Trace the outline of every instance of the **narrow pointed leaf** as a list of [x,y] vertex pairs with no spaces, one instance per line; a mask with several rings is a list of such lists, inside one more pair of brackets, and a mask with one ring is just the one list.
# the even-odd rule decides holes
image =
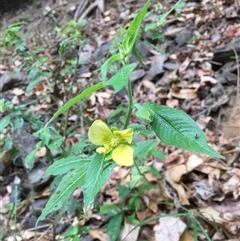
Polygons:
[[88,88],[87,88],[80,93],[80,94],[75,97],[71,99],[58,110],[48,122],[46,125],[46,126],[51,122],[57,117],[61,114],[68,110],[70,108],[75,104],[81,100],[87,97],[93,93],[94,92],[103,88],[104,86],[103,82],[100,82],[96,84]]
[[86,172],[86,168],[81,168],[68,172],[62,179],[58,186],[58,187],[48,201],[42,213],[39,218],[38,217],[37,223],[41,220],[42,220],[49,214],[54,211],[58,210],[62,207],[72,194],[75,189],[82,186],[85,176]]
[[126,52],[127,51],[129,53],[133,47],[134,43],[135,44],[138,34],[140,26],[144,18],[148,8],[150,4],[150,0],[148,0],[143,7],[135,17],[133,21],[132,22],[129,27],[126,35],[123,41],[123,46]]
[[107,168],[103,169],[103,168],[105,157],[104,155],[96,154],[95,155],[88,166],[88,167],[83,187],[84,199],[84,206],[86,207],[92,204],[94,201],[96,195],[99,191],[104,185],[108,179],[114,166],[114,164],[109,165]]
[[46,177],[52,175],[62,175],[70,171],[71,170],[82,167],[82,168],[86,168],[86,165],[88,165],[90,161],[90,158],[88,158],[85,156],[77,156],[73,155],[75,156],[69,156],[65,158],[60,158],[62,159],[57,160],[51,165],[48,167],[44,175],[44,177]]

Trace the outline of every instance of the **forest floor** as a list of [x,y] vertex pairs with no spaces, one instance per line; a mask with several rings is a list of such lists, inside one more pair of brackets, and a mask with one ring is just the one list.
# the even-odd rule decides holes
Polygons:
[[[16,131],[9,132],[8,137],[9,142],[2,142],[6,136],[4,130],[0,137],[2,147],[0,165],[1,172],[0,203],[0,230],[2,240],[79,240],[86,241],[97,240],[104,241],[117,239],[131,241],[137,240],[162,241],[195,240],[240,241],[240,2],[232,0],[205,1],[186,1],[183,7],[167,16],[165,23],[151,31],[141,33],[137,46],[142,55],[140,61],[135,57],[130,58],[130,62],[137,62],[137,67],[130,76],[134,99],[139,103],[148,101],[182,110],[193,118],[206,135],[209,144],[225,158],[224,160],[191,153],[159,142],[158,147],[165,155],[164,161],[151,155],[146,160],[147,165],[153,166],[160,175],[146,174],[146,178],[156,188],[140,191],[140,184],[132,189],[125,203],[121,203],[119,184],[123,187],[133,178],[129,168],[121,167],[115,168],[110,179],[97,196],[97,204],[87,219],[76,214],[76,210],[63,216],[57,225],[53,224],[54,216],[50,216],[35,228],[36,219],[43,209],[51,194],[51,178],[44,179],[46,149],[38,153],[39,158],[31,172],[24,167],[25,154],[22,150],[29,152],[34,149],[37,141],[32,135],[31,122],[24,116],[24,124]],[[28,49],[40,59],[47,58],[48,66],[55,72],[65,77],[60,81],[56,79],[50,80],[56,84],[52,89],[47,80],[38,78],[34,83],[35,67],[13,48],[4,51],[1,43],[0,70],[0,86],[1,100],[12,102],[15,107],[22,106],[18,111],[26,112],[30,111],[47,122],[60,106],[91,83],[100,79],[100,68],[105,58],[111,55],[112,47],[121,37],[121,28],[128,26],[137,12],[143,7],[146,1],[140,0],[119,1],[89,0],[77,1],[43,0],[10,10],[1,17],[0,31],[2,36],[9,25],[18,22],[23,22],[19,35],[26,44]],[[127,98],[126,90],[113,95],[113,89],[107,89],[95,93],[69,112],[67,127],[74,126],[74,134],[66,137],[66,145],[70,145],[79,139],[79,134],[86,135],[88,128],[88,120],[101,119],[108,123],[121,122],[123,117],[113,111],[121,105],[124,109]],[[64,31],[72,18],[76,21],[86,20],[81,26],[81,46],[74,46],[59,56],[59,41],[64,41]],[[168,11],[177,1],[157,1],[153,0],[150,5],[151,12],[144,21],[143,26],[147,26],[157,21],[160,15]],[[120,206],[123,217],[121,228],[115,231],[112,221],[113,214],[105,215],[98,210],[106,204],[111,204],[114,211]],[[73,73],[66,68],[66,62],[75,58],[76,49],[81,62],[76,71],[76,77],[73,82]],[[82,205],[82,190],[76,190],[73,194],[76,201]],[[111,227],[116,233],[115,238],[109,234]],[[59,118],[55,124],[61,127],[61,118]],[[77,115],[80,109],[83,113],[84,118]],[[7,148],[5,143],[11,143],[11,148]],[[12,205],[19,198],[18,206]],[[143,221],[152,218],[148,223]],[[65,68],[66,73],[60,72]]]

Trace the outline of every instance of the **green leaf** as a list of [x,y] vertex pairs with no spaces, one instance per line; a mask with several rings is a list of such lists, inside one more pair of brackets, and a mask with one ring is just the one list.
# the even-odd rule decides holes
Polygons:
[[15,130],[19,129],[23,126],[24,122],[23,118],[19,116],[15,116],[15,118],[13,120],[13,126],[14,130]]
[[121,226],[123,218],[123,214],[121,213],[119,213],[119,214],[113,217],[109,222],[107,226],[107,232],[109,239],[108,237],[108,241],[116,241],[118,237],[121,230]]
[[52,195],[46,205],[37,221],[37,223],[41,220],[42,220],[51,212],[59,210],[63,206],[75,189],[82,186],[86,173],[86,168],[81,167],[79,168],[71,171],[66,174],[61,180],[56,190]]
[[38,150],[38,148],[36,148],[30,152],[26,157],[24,162],[25,166],[27,169],[31,169],[33,166],[35,159],[35,155]]
[[112,164],[105,168],[106,169],[103,168],[105,157],[104,155],[97,154],[96,153],[88,166],[88,167],[83,187],[84,199],[84,206],[86,207],[92,204],[94,201],[96,195],[99,191],[104,185],[108,179],[115,164]]
[[106,82],[106,85],[109,86],[113,86],[114,90],[115,88],[115,93],[116,93],[122,89],[122,88],[127,86],[129,78],[129,77],[131,73],[134,69],[136,67],[136,63],[131,63],[133,64],[126,65],[121,68],[110,80]]
[[131,189],[127,187],[122,185],[118,185],[117,188],[119,195],[120,202],[123,202],[126,197],[128,196],[131,191]]
[[103,88],[104,86],[103,82],[100,82],[96,84],[88,88],[87,88],[80,93],[80,94],[75,97],[71,99],[59,109],[47,123],[46,126],[51,122],[57,117],[61,114],[68,110],[70,108],[75,104],[86,97],[90,95],[94,92]]
[[136,41],[141,23],[142,22],[144,18],[148,8],[150,4],[150,0],[148,0],[143,7],[135,17],[128,29],[127,32],[127,33],[123,41],[123,46],[126,52],[126,54],[130,53],[131,50]]
[[[2,113],[5,109],[5,105],[4,102],[5,104],[5,99],[0,99],[0,113]],[[1,123],[1,119],[0,121]],[[1,126],[1,125],[0,124],[0,126]]]
[[85,157],[86,156],[69,156],[65,158],[62,158],[56,161],[51,165],[48,167],[44,175],[44,177],[46,177],[52,175],[61,175],[66,173],[73,169],[75,169],[81,167],[86,168],[90,161],[90,159]]
[[114,216],[120,213],[121,213],[121,209],[119,208],[120,207],[114,204],[104,204],[106,205],[102,205],[100,208],[100,214],[103,215]]
[[34,78],[29,82],[29,83],[26,89],[27,94],[28,93],[33,90],[33,89],[36,85],[42,81],[42,79],[38,77]]
[[74,236],[78,234],[79,229],[78,225],[73,225],[75,226],[72,225],[71,224],[63,234],[64,237],[67,238],[65,237],[70,237]]
[[205,135],[203,131],[199,127],[187,114],[179,110],[165,106],[159,106],[153,103],[147,103],[145,106],[148,108],[152,115],[152,121],[150,124],[158,137],[163,142],[168,145],[173,145],[190,151],[197,152],[218,158],[224,158],[211,147],[207,144],[207,140]]
[[148,108],[149,107],[144,106],[146,105],[141,105],[137,103],[134,106],[138,109],[136,113],[136,115],[137,117],[142,119],[147,122],[151,122],[152,120],[151,114]]
[[116,54],[112,56],[102,65],[101,70],[102,77],[102,81],[105,82],[107,78],[106,79],[107,75],[108,68],[113,62],[123,59],[122,55],[118,53],[119,54]]
[[48,145],[51,139],[51,137],[50,128],[46,127],[44,127],[42,128],[32,135],[34,135],[36,137],[40,138],[46,146],[47,145]]
[[11,117],[10,113],[9,115],[7,115],[0,119],[0,131],[1,133],[4,129],[5,128],[7,127],[10,122]]
[[144,157],[148,156],[151,152],[151,151],[155,149],[157,144],[156,140],[148,140],[144,141],[141,141],[136,143],[136,146],[134,146],[134,156],[143,155]]
[[87,141],[89,140],[85,139],[81,139],[80,141],[72,145],[70,151],[71,149],[71,153],[73,153],[78,152],[76,153],[82,152],[83,149],[86,145],[87,147]]
[[64,140],[64,139],[62,136],[61,138],[57,138],[53,140],[50,140],[50,141],[47,146],[49,149],[53,151],[58,149],[62,144]]
[[139,135],[137,134],[141,135],[151,137],[155,136],[155,134],[153,130],[149,127],[148,129],[146,126],[147,125],[139,124],[132,124],[128,125],[128,128],[130,128],[134,130],[134,135]]

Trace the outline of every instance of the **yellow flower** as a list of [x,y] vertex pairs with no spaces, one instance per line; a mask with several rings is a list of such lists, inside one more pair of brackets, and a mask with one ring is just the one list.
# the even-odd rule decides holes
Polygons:
[[130,128],[120,131],[111,131],[107,125],[103,122],[101,120],[97,120],[92,123],[92,124],[89,129],[88,134],[89,139],[93,144],[97,145],[101,145],[101,147],[97,148],[96,151],[101,154],[107,154],[111,152],[112,150],[112,158],[117,164],[125,166],[129,166],[133,165],[133,152],[134,152],[133,148],[129,145],[132,142],[133,130]]

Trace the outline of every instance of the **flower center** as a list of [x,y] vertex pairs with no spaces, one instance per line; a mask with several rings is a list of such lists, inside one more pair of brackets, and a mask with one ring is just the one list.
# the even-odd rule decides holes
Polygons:
[[119,143],[117,139],[113,139],[110,141],[110,145],[113,147],[116,147]]

